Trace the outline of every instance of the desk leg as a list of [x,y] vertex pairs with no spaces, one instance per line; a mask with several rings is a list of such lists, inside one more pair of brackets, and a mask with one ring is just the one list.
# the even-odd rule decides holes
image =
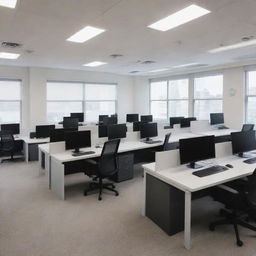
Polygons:
[[38,168],[39,174],[38,172],[39,176],[42,174],[43,174],[42,165],[43,158],[42,157],[42,152],[39,148],[38,153],[38,161],[39,159],[38,163],[39,167],[38,165],[39,169]]
[[145,170],[143,170],[144,172],[143,184],[142,199],[142,216],[144,216],[145,218],[146,214],[146,178],[147,176]]
[[50,171],[51,179],[51,189],[61,200],[65,200],[65,181],[64,164],[58,162],[52,158],[51,159],[51,173]]
[[187,250],[191,249],[191,192],[185,192],[185,212],[184,229],[184,245]]
[[47,175],[49,189],[51,189],[51,159],[50,154],[46,154],[46,159],[45,157],[46,161],[46,165],[47,173],[48,177]]
[[29,160],[29,156],[28,143],[27,144],[24,140],[23,142],[23,148],[25,159],[25,160],[28,164]]

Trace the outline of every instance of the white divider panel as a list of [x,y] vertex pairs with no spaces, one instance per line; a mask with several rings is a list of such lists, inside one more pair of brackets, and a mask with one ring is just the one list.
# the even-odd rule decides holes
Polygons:
[[155,159],[156,161],[155,166],[155,170],[158,171],[159,171],[170,168],[180,165],[180,161],[179,150],[168,150],[170,151],[156,152]]
[[192,121],[190,122],[191,126],[190,129],[191,127],[191,132],[194,133],[198,133],[211,130],[213,129],[210,125],[208,120],[199,120],[197,121]]
[[65,151],[65,142],[63,141],[59,142],[55,142],[49,143],[49,154],[53,154],[60,153],[64,151]]
[[140,139],[140,132],[136,131],[137,132],[127,132],[126,134],[126,138],[123,140],[128,141],[139,141]]
[[217,143],[215,145],[216,158],[221,158],[226,157],[232,155],[232,145],[230,141],[229,142]]

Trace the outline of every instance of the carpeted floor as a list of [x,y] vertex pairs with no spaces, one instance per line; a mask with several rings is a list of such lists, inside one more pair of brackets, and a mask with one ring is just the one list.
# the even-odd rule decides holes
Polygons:
[[190,251],[186,251],[183,246],[183,232],[169,238],[165,233],[149,219],[141,216],[141,196],[143,179],[141,175],[142,171],[138,166],[134,179],[117,185],[120,194],[119,198],[109,194],[104,194],[101,202],[97,200],[97,195],[83,196],[82,191],[88,180],[83,174],[68,176],[67,181],[68,185],[66,201],[62,201],[55,197],[47,187],[46,178],[38,175],[38,168],[37,163],[4,163],[0,165],[0,256],[120,256],[176,256],[189,255],[194,256],[201,255],[214,256],[219,255],[256,256],[256,234],[245,229],[241,229],[241,237],[245,244],[243,248],[238,248],[235,244],[234,234],[232,228],[227,226],[219,228],[214,232],[208,231],[208,222],[215,219],[220,205],[209,198],[201,199],[193,202],[193,224],[192,229],[193,247]]

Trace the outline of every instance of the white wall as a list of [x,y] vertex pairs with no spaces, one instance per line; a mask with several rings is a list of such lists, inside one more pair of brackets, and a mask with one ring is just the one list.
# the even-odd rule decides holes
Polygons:
[[74,70],[67,70],[44,68],[30,68],[6,67],[0,66],[0,78],[9,78],[22,79],[22,85],[23,89],[22,102],[23,107],[22,112],[22,126],[26,133],[29,131],[34,130],[36,124],[43,124],[47,123],[46,116],[47,116],[46,109],[46,84],[47,80],[70,81],[96,82],[103,83],[118,83],[117,90],[118,112],[120,122],[124,121],[126,117],[126,113],[133,113],[134,109],[133,92],[134,92],[133,79],[132,77],[98,72],[90,72]]
[[[226,68],[219,71],[224,74],[223,87],[223,110],[225,118],[225,124],[229,127],[235,129],[240,129],[245,120],[245,108],[244,104],[245,92],[244,73],[245,67],[233,67],[231,68]],[[150,112],[149,103],[149,80],[152,78],[161,78],[161,76],[156,76],[154,77],[138,77],[134,78],[134,85],[135,103],[134,101],[135,112],[142,114],[147,114]],[[164,75],[164,77],[168,77],[180,75],[183,77],[187,75],[185,73],[176,74]],[[189,111],[190,115],[193,115],[192,108],[193,103],[189,105]],[[231,96],[230,91],[232,87],[236,92],[234,96]],[[193,77],[193,74],[189,73],[191,74],[187,74],[188,77]],[[208,69],[207,72],[211,72]],[[189,86],[192,86],[191,82]],[[202,71],[199,72],[202,73]]]

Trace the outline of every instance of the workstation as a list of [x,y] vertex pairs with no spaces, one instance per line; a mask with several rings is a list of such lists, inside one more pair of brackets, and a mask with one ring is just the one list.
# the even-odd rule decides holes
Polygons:
[[232,255],[255,256],[256,212],[256,100],[255,16],[256,2],[252,0],[189,1],[185,0],[73,0],[0,0],[0,237],[0,256],[26,255],[67,256],[138,255],[143,256]]

